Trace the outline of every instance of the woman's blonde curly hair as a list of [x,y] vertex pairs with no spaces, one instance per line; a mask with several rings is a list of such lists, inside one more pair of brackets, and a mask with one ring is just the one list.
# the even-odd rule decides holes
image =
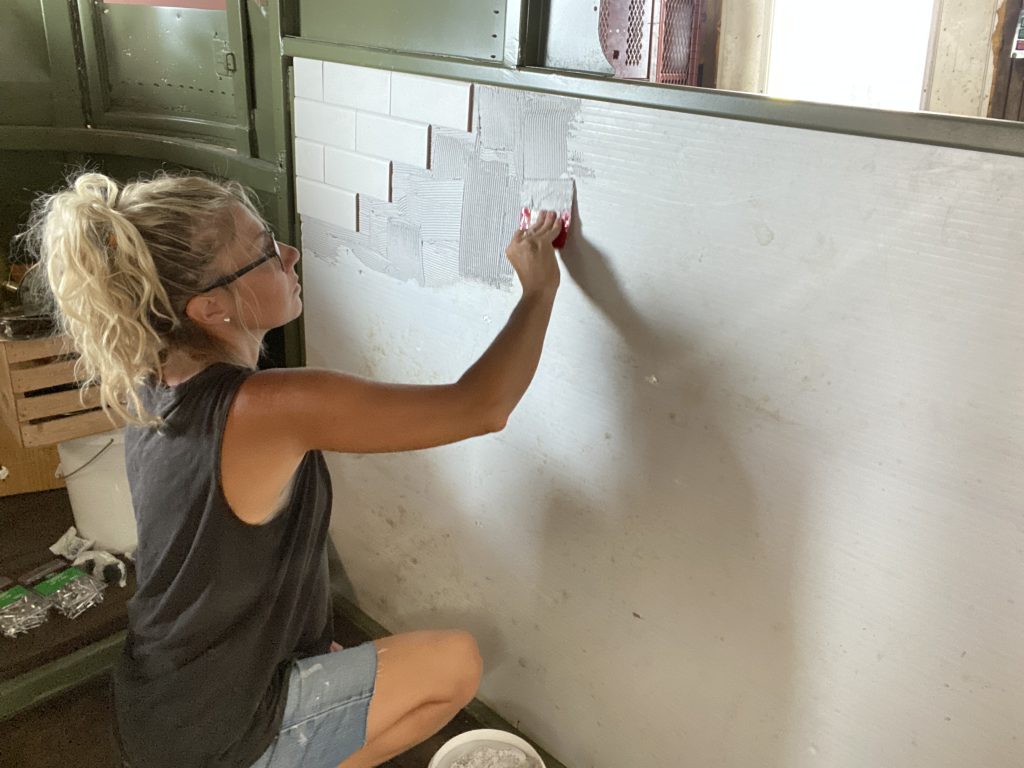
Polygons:
[[240,204],[262,222],[250,192],[237,183],[216,181],[197,175],[161,175],[122,186],[102,173],[85,172],[72,179],[67,189],[37,198],[25,237],[45,272],[55,304],[58,327],[70,337],[79,356],[79,373],[83,387],[98,383],[102,406],[131,425],[158,426],[161,421],[143,408],[138,389],[149,377],[158,377],[170,351],[180,349],[195,358],[243,364],[232,351],[186,317],[185,305],[217,276],[216,255],[235,235],[233,211]]

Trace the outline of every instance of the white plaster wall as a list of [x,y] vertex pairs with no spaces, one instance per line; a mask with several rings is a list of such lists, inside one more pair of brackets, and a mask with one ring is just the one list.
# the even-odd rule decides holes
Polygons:
[[[578,190],[578,221],[543,359],[534,384],[503,433],[445,448],[403,455],[330,457],[337,497],[331,533],[363,609],[392,630],[463,625],[477,634],[487,666],[480,697],[573,768],[958,766],[1015,767],[1024,763],[1024,268],[1022,239],[1024,159],[584,102],[568,140]],[[509,292],[469,282],[429,289],[373,271],[342,249],[305,256],[307,362],[391,380],[428,383],[453,380],[484,350],[517,299]]]

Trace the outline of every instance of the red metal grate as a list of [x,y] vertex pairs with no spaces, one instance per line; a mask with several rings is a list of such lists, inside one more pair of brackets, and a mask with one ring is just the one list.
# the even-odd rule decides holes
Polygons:
[[[644,13],[646,4],[645,0],[630,0],[628,12],[626,43],[626,66],[636,67],[640,65],[644,56],[645,50],[643,43],[643,38],[646,27]],[[647,29],[648,37],[651,33]]]
[[661,0],[661,20],[655,81],[664,83],[684,85],[699,85],[699,74],[701,19],[703,12],[703,0]]
[[601,0],[598,21],[598,32],[605,57],[614,68],[616,77],[632,79],[649,79],[651,52],[650,48],[652,11],[653,0]]

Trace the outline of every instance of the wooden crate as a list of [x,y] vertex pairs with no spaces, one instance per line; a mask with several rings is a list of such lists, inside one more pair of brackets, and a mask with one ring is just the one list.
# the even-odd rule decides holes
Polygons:
[[99,394],[95,387],[82,391],[77,385],[75,373],[75,358],[66,339],[60,336],[23,341],[0,341],[0,417],[21,448],[37,448],[88,435],[109,431],[117,427],[99,406]]
[[7,472],[6,478],[0,481],[0,497],[11,496],[26,493],[56,489],[64,487],[64,480],[56,475],[60,462],[56,446],[47,446],[36,448],[24,448],[19,445],[12,434],[6,428],[0,427],[0,464]]

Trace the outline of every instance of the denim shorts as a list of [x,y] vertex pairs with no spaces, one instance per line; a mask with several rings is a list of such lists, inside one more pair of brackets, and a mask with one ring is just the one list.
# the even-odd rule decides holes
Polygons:
[[376,647],[371,641],[358,646],[296,661],[291,670],[284,715],[279,735],[262,756],[253,764],[252,768],[334,768],[365,744],[369,704],[374,691],[377,663]]

